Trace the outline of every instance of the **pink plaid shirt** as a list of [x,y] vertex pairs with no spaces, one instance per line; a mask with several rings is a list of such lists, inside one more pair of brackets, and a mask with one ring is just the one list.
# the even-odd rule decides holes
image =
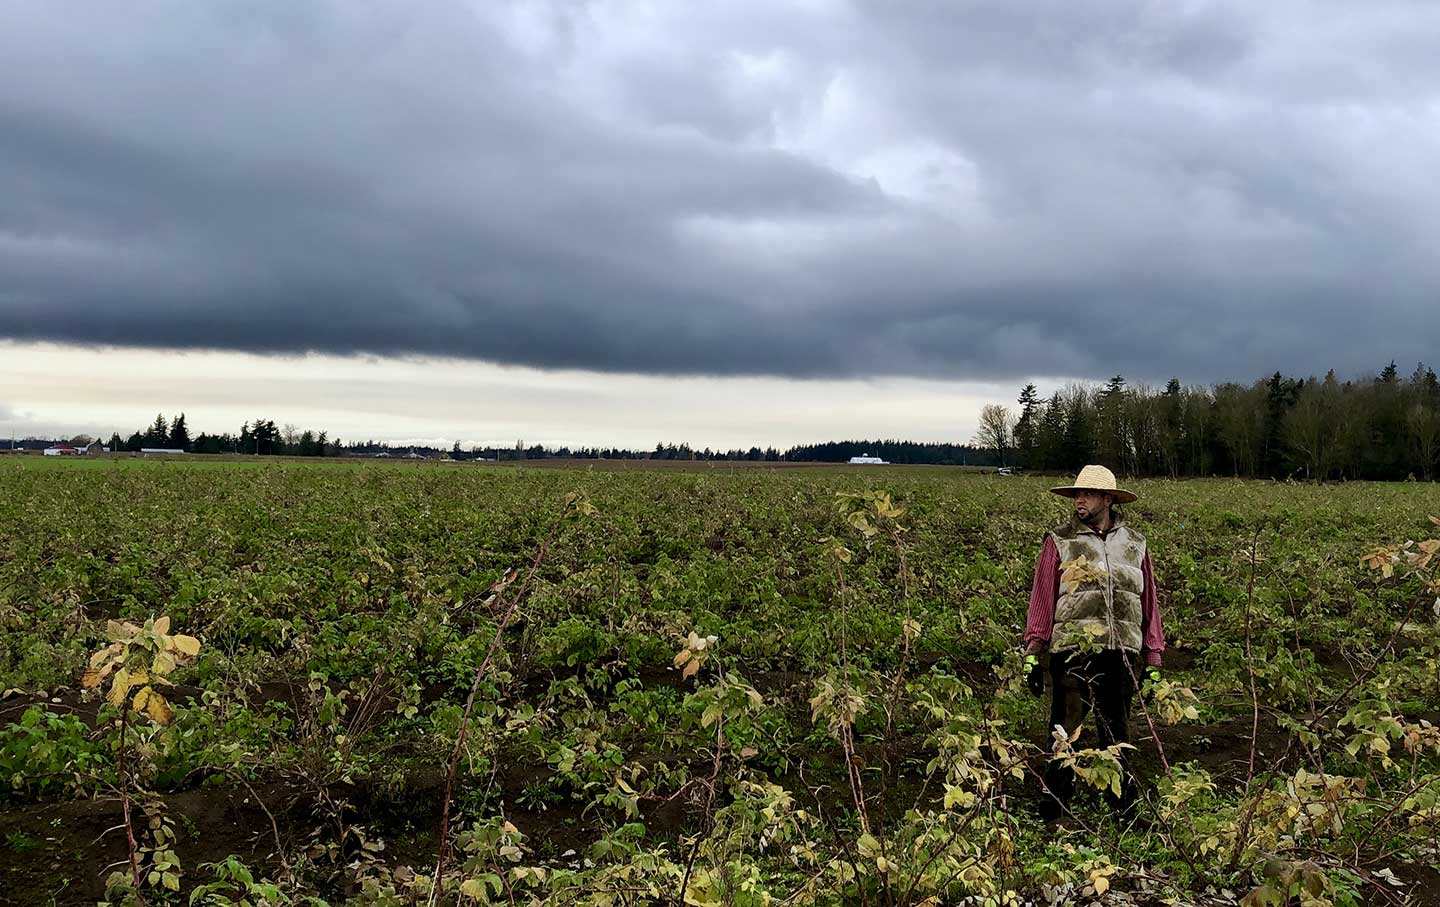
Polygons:
[[[1048,649],[1053,627],[1054,614],[1060,583],[1060,564],[1059,553],[1053,539],[1047,535],[1035,571],[1024,638],[1027,654],[1038,654]],[[1142,620],[1143,652],[1146,664],[1160,667],[1165,646],[1150,556],[1147,550],[1142,566],[1144,583],[1142,593]]]

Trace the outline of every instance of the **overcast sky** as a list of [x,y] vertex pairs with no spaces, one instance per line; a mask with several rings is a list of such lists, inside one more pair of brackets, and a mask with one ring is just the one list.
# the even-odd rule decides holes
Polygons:
[[[1010,398],[1025,379],[1250,380],[1268,371],[1353,373],[1436,358],[1440,277],[1440,5],[1427,2],[919,2],[915,0],[765,0],[385,2],[266,0],[94,3],[4,0],[0,15],[0,338],[0,417],[32,428],[135,419],[184,407],[200,429],[227,430],[245,413],[375,436],[610,442],[780,443],[859,433],[968,438],[980,401]],[[526,407],[436,407],[435,400],[526,400]],[[40,361],[71,374],[52,386],[34,376]]]

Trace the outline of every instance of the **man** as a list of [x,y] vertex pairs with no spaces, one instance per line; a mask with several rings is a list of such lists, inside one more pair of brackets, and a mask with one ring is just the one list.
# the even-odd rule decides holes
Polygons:
[[[1117,487],[1113,472],[1101,465],[1087,465],[1071,485],[1052,488],[1053,493],[1075,499],[1072,517],[1046,534],[1034,576],[1026,630],[1024,665],[1027,685],[1036,696],[1043,695],[1046,676],[1039,657],[1048,650],[1052,691],[1050,727],[1063,726],[1073,737],[1088,713],[1094,711],[1098,749],[1129,740],[1129,716],[1139,679],[1137,659],[1143,659],[1148,681],[1158,682],[1164,644],[1151,563],[1144,536],[1126,524],[1117,505],[1137,500],[1136,494]],[[1074,772],[1052,759],[1046,768],[1040,815],[1049,822],[1059,818],[1074,791]],[[1119,798],[1107,790],[1106,798],[1120,813],[1129,815],[1136,796],[1134,779],[1126,767]]]

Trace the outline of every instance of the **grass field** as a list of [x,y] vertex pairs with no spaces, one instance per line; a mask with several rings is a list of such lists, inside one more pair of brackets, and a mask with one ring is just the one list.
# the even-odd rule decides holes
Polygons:
[[[1165,683],[1131,723],[1145,802],[1137,822],[1121,825],[1088,788],[1058,830],[1035,818],[1047,707],[1020,683],[1018,645],[1041,534],[1068,512],[1042,478],[999,478],[937,467],[643,469],[632,463],[551,467],[329,462],[62,462],[24,458],[0,462],[0,904],[87,904],[133,897],[120,798],[122,752],[146,904],[425,904],[433,882],[451,756],[457,753],[441,903],[591,904],[1251,903],[1440,903],[1440,655],[1433,547],[1378,549],[1440,536],[1440,484],[1351,484],[1324,487],[1219,480],[1137,482],[1128,517],[1150,540],[1167,639]],[[117,674],[82,692],[89,659],[126,634],[122,621],[148,628],[124,654],[127,671],[168,672],[167,708],[132,709],[134,686],[108,702]],[[1077,766],[1099,786],[1112,777],[1115,754],[1094,750],[1090,729],[1073,746]],[[199,640],[198,657],[167,646],[177,633]]]

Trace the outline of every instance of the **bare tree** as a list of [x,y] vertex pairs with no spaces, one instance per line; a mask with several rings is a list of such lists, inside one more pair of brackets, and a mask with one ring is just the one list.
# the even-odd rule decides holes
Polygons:
[[1263,398],[1256,388],[1247,388],[1231,382],[1215,388],[1215,411],[1219,436],[1230,452],[1235,475],[1253,475],[1258,457],[1258,448],[1262,437],[1264,412]]
[[979,447],[993,449],[998,452],[1001,466],[1007,465],[1007,452],[1012,449],[1014,419],[1008,408],[1002,405],[990,404],[982,408],[976,433],[972,442]]
[[1311,382],[1302,390],[1294,406],[1285,417],[1282,427],[1282,438],[1305,467],[1308,479],[1321,480],[1327,476],[1336,447],[1336,436],[1339,426],[1336,408],[1337,400],[1329,385],[1321,385]]
[[1368,394],[1352,391],[1343,395],[1338,406],[1338,425],[1336,433],[1337,443],[1334,451],[1332,464],[1339,469],[1342,478],[1360,478],[1366,450],[1372,440],[1372,417]]
[[1440,454],[1440,412],[1422,402],[1414,402],[1407,412],[1406,422],[1412,452],[1420,464],[1423,480],[1429,480],[1435,463]]
[[1166,430],[1163,413],[1163,405],[1165,398],[1155,393],[1148,385],[1142,384],[1136,386],[1121,407],[1124,438],[1128,441],[1127,446],[1128,458],[1121,461],[1128,475],[1151,475],[1164,471],[1163,452]]

